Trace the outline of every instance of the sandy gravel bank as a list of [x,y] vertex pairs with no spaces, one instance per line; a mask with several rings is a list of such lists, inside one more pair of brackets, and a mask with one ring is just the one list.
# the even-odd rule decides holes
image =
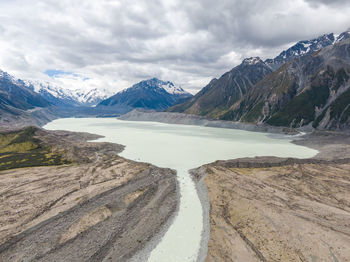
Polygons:
[[[209,215],[210,231],[206,261],[338,261],[350,261],[350,159],[333,159],[341,153],[332,153],[332,149],[337,149],[337,146],[331,147],[332,142],[340,144],[340,140],[328,138],[324,140],[309,137],[310,141],[298,141],[298,143],[311,143],[319,149],[325,148],[329,151],[321,151],[317,158],[327,158],[333,160],[308,159],[304,160],[269,157],[249,158],[215,162],[191,171],[195,181],[203,181],[207,187],[209,196],[207,204],[210,209]],[[343,144],[344,153],[348,149],[347,145]]]
[[258,125],[247,123],[218,120],[208,119],[202,116],[180,113],[164,112],[148,111],[144,111],[136,109],[132,111],[119,117],[118,119],[132,121],[149,121],[173,124],[194,125],[220,128],[239,129],[243,130],[259,132],[279,133],[290,133],[294,134],[298,132],[293,129],[282,127],[278,127],[263,125]]
[[98,136],[83,133],[57,132],[51,132],[39,130],[36,135],[46,144],[52,146],[53,151],[60,152],[74,163],[70,165],[16,169],[0,172],[0,261],[126,261],[136,252],[144,247],[146,243],[164,227],[177,208],[178,198],[175,171],[168,169],[163,169],[144,163],[138,163],[116,156],[124,149],[120,145],[105,143],[87,143],[86,139],[94,139]]

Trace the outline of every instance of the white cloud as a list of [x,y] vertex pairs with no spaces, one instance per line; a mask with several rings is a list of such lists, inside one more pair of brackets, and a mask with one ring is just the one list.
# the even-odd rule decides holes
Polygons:
[[[125,88],[142,79],[156,77],[171,81],[193,92],[202,87],[213,77],[218,77],[239,63],[244,57],[257,56],[264,58],[273,57],[290,44],[299,40],[311,38],[330,31],[338,33],[350,26],[350,7],[347,1],[336,0],[330,4],[323,0],[244,0],[224,0],[220,1],[202,0],[128,0],[113,1],[109,0],[60,1],[46,0],[1,0],[0,5],[0,69],[26,79],[42,79],[46,81],[57,81],[70,88],[80,87],[89,88],[97,87],[118,90]],[[55,69],[72,72],[84,77],[72,79],[72,76],[64,75],[53,80],[44,74],[47,69]],[[84,81],[85,76],[90,79]]]

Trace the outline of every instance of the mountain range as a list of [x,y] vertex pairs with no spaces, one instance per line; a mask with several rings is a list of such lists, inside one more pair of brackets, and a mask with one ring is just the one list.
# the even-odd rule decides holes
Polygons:
[[349,112],[350,97],[348,93],[350,73],[350,54],[349,50],[350,32],[347,31],[336,37],[332,34],[324,35],[318,38],[306,41],[301,41],[290,48],[280,53],[276,58],[263,61],[258,57],[246,59],[239,65],[223,75],[218,79],[214,79],[190,100],[172,107],[167,111],[174,112],[180,112],[200,115],[216,119],[250,122],[260,124],[264,123],[272,125],[282,126],[299,127],[307,125],[324,129],[333,129],[346,128],[350,126],[348,118]]
[[101,89],[83,90],[69,90],[47,83],[26,81],[18,79],[0,70],[0,123],[38,123],[48,121],[56,117],[82,116],[109,116],[122,114],[137,108],[160,111],[164,110],[204,116],[208,118],[291,127],[310,127],[322,129],[345,129],[350,127],[350,30],[339,35],[327,34],[311,40],[300,41],[272,59],[263,60],[258,57],[245,58],[242,63],[224,74],[220,78],[211,80],[208,85],[194,96],[169,81],[164,81],[154,78],[142,81],[114,95],[110,91]]
[[83,90],[72,90],[66,89],[47,83],[22,80],[14,77],[5,72],[0,70],[0,126],[4,127],[13,126],[38,125],[59,117],[84,117],[93,116],[97,117],[108,116],[116,116],[130,111],[136,108],[158,110],[163,110],[193,96],[181,88],[168,81],[163,81],[155,78],[142,81],[125,90],[113,95],[110,91],[101,89]]

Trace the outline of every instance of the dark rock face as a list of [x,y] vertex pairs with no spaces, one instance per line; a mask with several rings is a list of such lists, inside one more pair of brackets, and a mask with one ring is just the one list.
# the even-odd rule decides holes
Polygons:
[[135,108],[138,108],[154,110],[164,110],[173,105],[182,101],[187,98],[192,97],[192,95],[186,92],[181,88],[176,86],[172,83],[163,81],[153,78],[153,79],[142,81],[128,89],[124,90],[109,98],[99,103],[97,107],[115,107],[116,109],[123,110],[126,112],[130,111]]
[[218,79],[214,79],[195,96],[184,103],[174,106],[168,110],[172,112],[182,112],[207,116],[209,117],[218,118],[227,110],[238,101],[251,89],[253,85],[257,83],[272,71],[259,57],[247,58],[238,66],[223,75]]

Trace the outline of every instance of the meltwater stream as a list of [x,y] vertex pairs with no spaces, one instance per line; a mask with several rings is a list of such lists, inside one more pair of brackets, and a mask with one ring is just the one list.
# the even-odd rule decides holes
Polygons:
[[162,123],[125,121],[109,118],[72,118],[56,120],[46,125],[45,129],[56,130],[65,130],[95,133],[105,137],[98,140],[122,144],[126,146],[125,150],[121,153],[122,156],[133,160],[151,163],[160,167],[167,167],[177,170],[177,177],[179,182],[181,195],[179,211],[173,222],[159,243],[149,256],[148,261],[155,262],[179,262],[191,262],[197,260],[203,226],[202,207],[193,182],[188,174],[188,170],[216,160],[232,159],[241,157],[270,156],[305,158],[314,156],[317,151],[290,143],[289,139],[273,139],[265,134],[261,133],[238,130],[195,126],[166,124]]

